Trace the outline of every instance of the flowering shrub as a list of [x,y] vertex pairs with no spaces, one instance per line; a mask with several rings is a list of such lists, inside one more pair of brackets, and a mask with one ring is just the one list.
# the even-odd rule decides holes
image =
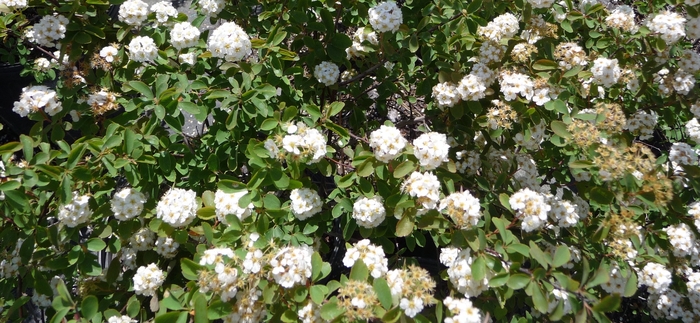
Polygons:
[[0,146],[0,321],[20,322],[37,306],[50,322],[192,322],[327,321],[437,322],[650,321],[700,322],[700,169],[698,159],[700,104],[696,81],[700,68],[700,56],[693,47],[700,35],[699,1],[677,0],[617,3],[604,0],[451,1],[445,0],[302,2],[200,0],[176,9],[170,2],[131,0],[26,1],[0,0],[3,57],[13,54],[37,82],[19,93],[11,112],[36,121],[30,131]]

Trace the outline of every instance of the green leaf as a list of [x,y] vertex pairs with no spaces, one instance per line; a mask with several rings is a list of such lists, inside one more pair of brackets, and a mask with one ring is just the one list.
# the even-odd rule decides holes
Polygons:
[[481,280],[485,277],[487,268],[486,267],[486,261],[483,255],[477,257],[474,261],[471,266],[472,275],[474,280],[476,281],[480,281]]
[[312,104],[307,105],[303,106],[303,108],[314,120],[315,121],[322,117],[321,111],[319,107]]
[[136,91],[151,101],[154,97],[154,95],[150,88],[151,87],[140,81],[130,81],[128,82],[127,83],[128,87]]
[[373,174],[375,169],[374,164],[374,158],[370,157],[357,167],[356,171],[359,176],[363,177],[367,177]]
[[586,283],[586,288],[591,288],[599,285],[608,282],[610,278],[610,274],[609,265],[606,263],[601,263],[598,267],[591,280]]
[[402,316],[403,311],[399,308],[401,307],[394,307],[394,308],[386,312],[381,319],[381,322],[388,323],[392,323],[397,322]]
[[552,266],[556,268],[557,267],[563,266],[564,264],[568,263],[571,257],[571,255],[569,249],[566,245],[561,245],[557,247],[552,260]]
[[530,255],[541,265],[546,269],[549,267],[550,263],[549,256],[544,253],[540,248],[534,241],[530,241],[529,243],[530,249]]
[[331,117],[336,115],[341,112],[345,105],[345,103],[343,102],[334,102],[329,105],[328,113],[328,117]]
[[481,8],[482,4],[482,0],[473,0],[475,1],[471,1],[467,7],[467,13],[477,13],[480,8]]
[[373,283],[374,290],[383,308],[388,310],[391,309],[393,300],[391,293],[391,289],[387,282],[384,278],[376,278]]
[[600,205],[605,205],[610,204],[613,200],[614,196],[613,193],[606,189],[601,187],[594,187],[589,193],[590,199]]
[[579,169],[590,168],[594,166],[594,165],[591,161],[583,160],[577,160],[569,162],[569,167],[573,169]]
[[322,285],[312,285],[310,288],[309,292],[311,299],[314,303],[319,305],[323,303],[323,301],[328,293],[328,289],[326,286]]
[[510,245],[509,244],[506,248],[507,252],[509,253],[518,253],[524,256],[525,257],[530,257],[529,247],[526,245],[519,243],[515,243]]
[[506,240],[506,236],[507,238],[506,231],[506,224],[507,222],[501,218],[494,218],[496,217],[492,218],[492,222],[496,227],[498,231],[499,235],[504,243]]
[[127,302],[127,315],[131,317],[136,317],[140,311],[141,309],[141,303],[137,295],[133,295]]
[[89,295],[82,300],[81,305],[81,313],[83,317],[89,320],[93,318],[98,312],[99,304],[98,298],[92,295]]
[[209,321],[208,317],[207,300],[202,293],[196,293],[194,297],[194,323],[208,323]]
[[489,286],[492,287],[499,287],[505,285],[508,281],[511,275],[507,272],[494,276],[489,279]]
[[339,306],[338,307],[337,298],[334,297],[328,302],[322,306],[320,310],[321,312],[321,317],[326,320],[331,321],[333,320],[345,312],[345,309]]
[[560,113],[567,114],[568,110],[565,103],[561,100],[557,99],[556,100],[552,100],[545,103],[545,109],[552,111],[552,110],[556,111]]
[[204,207],[197,210],[197,217],[203,220],[208,220],[212,219],[216,217],[216,211],[215,207]]
[[264,131],[268,131],[274,129],[278,126],[279,123],[278,120],[272,118],[268,118],[263,121],[260,126],[260,129]]
[[509,197],[506,193],[503,193],[499,194],[499,200],[502,205],[507,209],[511,211],[512,211],[512,207],[510,205],[509,201]]
[[542,71],[543,70],[554,70],[558,69],[559,65],[555,61],[543,59],[542,59],[535,61],[532,66],[533,69]]
[[404,237],[407,236],[413,232],[414,226],[414,222],[411,216],[406,215],[397,223],[396,228],[396,236],[400,237]]
[[607,296],[603,298],[600,302],[593,306],[593,311],[604,312],[612,312],[618,309],[621,302],[621,298],[619,294],[613,294]]
[[199,275],[198,273],[203,267],[189,259],[185,258],[181,258],[181,267],[182,273],[185,278],[189,280],[195,280],[195,281],[199,279]]
[[366,281],[369,276],[369,270],[366,264],[361,260],[357,260],[354,264],[351,270],[349,278],[352,280],[362,281]]
[[171,311],[173,312],[168,312],[161,315],[157,315],[155,318],[155,323],[175,323],[186,322],[188,312],[184,311]]
[[516,290],[524,288],[529,283],[531,279],[528,275],[521,273],[517,273],[510,276],[507,282],[507,286],[514,290]]
[[413,161],[409,160],[406,160],[398,165],[394,170],[393,174],[394,178],[401,178],[416,170],[416,165]]
[[544,293],[541,288],[542,287],[534,283],[529,285],[532,286],[531,293],[532,291],[532,300],[534,305],[536,309],[542,313],[548,313],[548,301]]
[[106,247],[106,243],[101,239],[97,238],[93,238],[89,240],[88,240],[86,244],[88,250],[96,252],[102,250]]
[[636,274],[633,272],[631,270],[629,274],[630,276],[627,281],[624,292],[624,297],[631,297],[636,294],[638,285],[638,280]]
[[567,125],[563,122],[558,120],[554,120],[551,124],[552,131],[557,135],[562,138],[569,139],[567,138],[572,138],[572,137],[571,133],[567,130]]
[[32,160],[32,159],[34,155],[34,150],[33,148],[34,142],[32,138],[28,136],[24,135],[20,135],[20,142],[22,143],[22,147],[24,156],[24,159],[28,161]]

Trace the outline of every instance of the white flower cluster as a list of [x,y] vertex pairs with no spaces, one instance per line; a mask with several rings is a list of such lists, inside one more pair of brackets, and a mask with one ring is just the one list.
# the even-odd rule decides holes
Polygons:
[[688,214],[693,217],[696,228],[700,228],[700,201],[692,203],[688,207]]
[[673,254],[677,257],[685,257],[694,253],[695,237],[694,233],[688,225],[684,223],[679,224],[663,228],[663,231],[666,232],[669,241],[673,248]]
[[692,17],[687,20],[685,27],[686,29],[686,34],[688,38],[695,39],[700,38],[700,17],[698,17],[692,18]]
[[232,313],[222,319],[224,323],[256,323],[264,321],[264,319],[267,313],[265,304],[262,300],[262,291],[255,287],[253,287],[238,294]]
[[89,200],[89,196],[85,195],[80,196],[77,192],[73,192],[73,197],[69,204],[64,205],[59,208],[58,219],[62,224],[72,228],[87,222],[92,214],[88,204]]
[[52,65],[51,61],[45,58],[41,57],[39,58],[38,58],[34,61],[35,69],[42,72],[47,72],[51,69]]
[[199,29],[193,26],[188,22],[181,22],[174,25],[170,33],[171,43],[176,50],[181,50],[186,48],[193,47],[197,45],[199,39],[200,33]]
[[549,204],[551,205],[551,209],[549,214],[552,219],[557,222],[558,226],[562,228],[571,227],[575,225],[580,221],[580,217],[577,211],[576,205],[570,201],[561,199],[551,195],[548,199]]
[[685,311],[682,306],[682,297],[677,291],[670,289],[660,293],[650,293],[650,294],[647,300],[647,304],[650,309],[650,313],[653,318],[660,320],[666,319],[669,320],[674,320],[682,318],[684,322],[696,322],[693,313]]
[[608,88],[616,84],[619,80],[622,74],[622,71],[619,66],[617,59],[609,59],[602,57],[598,57],[594,62],[594,66],[590,69],[593,74],[592,78],[595,83],[603,86]]
[[700,143],[700,123],[699,123],[697,118],[693,118],[687,123],[685,127],[689,137],[692,140],[696,143]]
[[694,86],[695,84],[695,77],[683,70],[678,70],[673,75],[668,69],[664,68],[654,74],[654,83],[658,84],[660,93],[664,95],[671,95],[675,91],[680,94],[687,95]]
[[138,321],[131,318],[131,317],[124,315],[122,316],[113,316],[108,319],[108,323],[137,323]]
[[530,150],[535,151],[540,149],[540,144],[548,137],[545,131],[546,129],[546,125],[544,121],[540,121],[539,123],[529,128],[530,136],[526,137],[524,133],[522,132],[517,133],[513,138],[516,143],[526,149]]
[[522,218],[522,229],[527,232],[537,230],[543,227],[547,220],[547,215],[551,208],[546,202],[545,196],[540,193],[533,191],[528,188],[524,188],[513,194],[509,199],[509,203],[513,210],[517,211],[517,216]]
[[147,266],[142,266],[138,268],[136,273],[133,278],[134,291],[137,295],[152,296],[156,295],[156,291],[163,283],[165,279],[165,276],[162,270],[160,270],[156,264],[152,263]]
[[155,243],[155,251],[160,255],[166,258],[173,258],[177,254],[177,250],[179,247],[179,243],[175,242],[175,240],[169,237],[159,237]]
[[62,111],[62,105],[57,96],[56,92],[43,85],[31,86],[23,88],[19,101],[14,102],[13,111],[24,117],[28,115],[29,113],[38,111],[42,108],[49,116],[53,116]]
[[105,60],[106,61],[110,63],[114,62],[115,57],[118,53],[118,49],[116,47],[112,46],[106,46],[101,49],[99,53],[100,57],[104,58]]
[[216,214],[219,221],[227,225],[226,215],[234,215],[241,220],[248,218],[251,214],[254,206],[251,202],[247,207],[243,208],[239,206],[239,199],[248,193],[244,191],[232,193],[226,193],[221,190],[217,190],[214,198]]
[[318,193],[308,188],[302,188],[298,189],[294,189],[290,195],[292,213],[293,213],[298,220],[305,220],[318,213],[321,212],[323,203]]
[[628,272],[625,276],[617,263],[610,266],[610,277],[609,281],[601,285],[601,288],[610,294],[615,294],[624,295],[625,288],[630,277]]
[[681,142],[677,142],[672,144],[669,154],[669,160],[671,161],[674,168],[677,168],[681,165],[696,165],[698,162],[698,156],[691,146],[686,143]]
[[421,165],[427,170],[433,170],[442,164],[447,158],[450,146],[447,143],[447,138],[445,134],[430,132],[421,135],[413,141],[414,149],[414,154],[418,159]]
[[677,61],[678,67],[688,73],[693,74],[697,73],[700,69],[700,55],[695,51],[691,49],[684,49],[681,54]]
[[531,100],[534,94],[534,82],[530,76],[516,72],[502,71],[499,76],[500,90],[503,95],[505,100],[512,101],[516,99],[519,93],[523,99]]
[[438,106],[443,107],[452,107],[460,101],[460,95],[455,84],[450,82],[443,82],[435,85],[432,89],[432,97],[437,100]]
[[140,229],[130,237],[129,242],[131,247],[135,250],[140,251],[144,251],[148,250],[153,249],[156,236],[155,232],[152,232],[149,228],[145,227]]
[[498,42],[503,38],[510,38],[516,35],[519,29],[519,25],[518,18],[510,13],[506,13],[497,17],[492,21],[488,23],[486,27],[480,26],[477,31],[478,35],[485,38]]
[[365,55],[365,48],[363,44],[364,42],[368,42],[373,45],[378,46],[378,40],[377,33],[373,31],[369,32],[365,32],[366,28],[358,28],[355,32],[353,36],[353,42],[351,46],[346,49],[347,59],[350,59],[354,57],[361,57]]
[[172,188],[161,198],[156,207],[156,217],[175,228],[179,228],[190,224],[195,218],[199,203],[196,199],[196,194],[194,191],[177,188]]
[[136,269],[136,265],[137,251],[130,247],[122,247],[120,251],[120,261],[123,267],[127,269]]
[[384,221],[386,214],[385,209],[383,205],[381,196],[377,195],[372,198],[362,197],[354,203],[352,216],[357,222],[359,226],[366,228],[373,228],[379,226]]
[[394,303],[398,300],[399,306],[408,317],[415,317],[426,306],[434,302],[433,291],[435,284],[428,271],[414,265],[407,267],[408,268],[389,270],[386,275],[386,279],[389,286]]
[[27,0],[0,0],[0,6],[5,6],[9,8],[7,9],[22,9],[27,7]]
[[195,65],[196,59],[197,58],[196,53],[192,52],[188,53],[180,54],[178,57],[178,61],[180,64],[184,64]]
[[223,58],[227,61],[232,62],[240,61],[248,55],[252,53],[252,45],[249,37],[243,29],[234,22],[227,22],[216,28],[209,36],[207,43],[207,49],[211,52],[213,57]]
[[9,279],[16,277],[19,273],[19,268],[22,263],[21,259],[20,252],[21,247],[24,242],[23,238],[18,240],[12,252],[7,255],[9,259],[2,259],[0,262],[0,277]]
[[455,165],[458,171],[462,173],[471,175],[476,174],[477,170],[481,167],[481,161],[479,153],[475,151],[460,151],[456,153],[456,160]]
[[129,50],[129,56],[133,61],[140,62],[152,62],[157,58],[158,54],[158,49],[155,44],[153,39],[147,36],[135,36],[130,42],[128,46]]
[[488,40],[483,42],[479,50],[479,62],[483,64],[489,64],[497,62],[500,62],[501,59],[506,50],[506,46],[500,45],[497,41]]
[[170,18],[174,18],[177,17],[178,13],[177,9],[172,5],[171,1],[161,1],[154,4],[150,7],[151,12],[154,12],[156,16],[157,24],[166,24]]
[[111,209],[116,219],[120,221],[126,221],[140,215],[144,209],[144,203],[146,202],[146,198],[144,194],[131,188],[124,188],[114,195],[111,202]]
[[232,249],[228,248],[213,248],[211,249],[205,250],[199,262],[199,264],[203,266],[208,265],[224,266],[224,256],[230,259],[234,259],[234,253]]
[[408,179],[404,181],[401,188],[403,192],[407,193],[412,197],[417,198],[417,201],[422,204],[423,208],[428,209],[436,209],[440,196],[440,183],[435,175],[429,172],[424,174],[419,172],[413,172]]
[[[448,267],[447,272],[450,281],[457,290],[466,296],[471,297],[478,296],[484,291],[488,289],[488,284],[490,272],[481,280],[474,279],[472,275],[472,264],[474,260],[471,254],[471,250],[468,248],[464,249],[450,248],[447,252],[443,251],[444,255],[441,253],[440,260],[444,265]],[[454,251],[458,251],[456,256]]]
[[106,111],[114,109],[116,106],[116,96],[111,92],[102,89],[102,90],[91,93],[88,98],[87,103],[95,111]]
[[482,78],[473,73],[470,73],[462,78],[456,88],[457,92],[459,95],[458,100],[460,99],[464,101],[477,101],[484,98],[486,95],[486,91],[487,85]]
[[554,4],[554,0],[528,0],[528,1],[532,6],[532,8],[549,8]]
[[312,272],[311,260],[313,253],[313,249],[309,246],[303,245],[298,247],[287,247],[283,248],[271,259],[270,264],[272,268],[271,275],[278,284],[284,288],[291,288],[296,285],[305,285],[309,277],[310,279]]
[[208,15],[215,15],[221,12],[225,6],[225,1],[223,0],[200,0],[202,1],[198,1],[198,3],[200,7],[203,14]]
[[452,316],[446,316],[444,320],[445,323],[482,323],[482,318],[479,309],[473,306],[472,302],[467,298],[453,298],[449,296],[444,299],[443,303],[447,308]]
[[640,140],[646,140],[652,138],[654,129],[657,123],[658,116],[653,110],[649,113],[642,110],[638,110],[638,111],[628,118],[624,128],[625,129],[636,135],[638,135]]
[[214,290],[220,297],[223,302],[227,302],[233,299],[238,294],[238,268],[229,266],[220,263],[215,266],[215,270],[213,276],[210,276],[206,281],[207,286],[200,290],[200,292],[206,292],[209,290]]
[[357,260],[362,260],[369,270],[372,277],[379,278],[385,275],[388,271],[388,260],[385,256],[384,250],[379,246],[370,243],[369,239],[364,239],[359,241],[350,248],[348,248],[343,259],[343,264],[349,268],[353,267]]
[[642,270],[638,274],[638,285],[646,285],[651,293],[660,293],[666,291],[669,287],[672,281],[672,274],[664,265],[652,262],[646,264]]
[[326,322],[322,319],[321,314],[320,307],[311,301],[309,301],[305,306],[300,308],[297,313],[302,323],[319,323]]
[[260,249],[250,249],[247,253],[242,266],[243,268],[243,272],[247,274],[256,274],[260,272],[262,268],[264,255]]
[[321,83],[327,86],[330,86],[336,83],[340,75],[339,69],[337,65],[331,62],[327,61],[323,61],[318,65],[314,68],[314,77]]
[[282,140],[282,146],[285,151],[290,153],[297,157],[309,157],[307,164],[311,164],[316,163],[324,157],[327,151],[326,144],[327,140],[316,128],[308,128],[303,122],[298,122],[296,126],[296,131],[289,130],[290,134],[284,136]]
[[586,53],[582,47],[575,43],[571,42],[558,44],[555,51],[554,56],[559,62],[558,62],[560,69],[565,70],[569,70],[577,66],[584,66],[588,65],[588,58]]
[[51,16],[44,16],[38,23],[34,25],[34,41],[40,45],[50,47],[56,47],[59,40],[65,38],[66,27],[70,21],[64,16],[55,14]]
[[646,25],[652,32],[660,34],[660,36],[668,45],[672,45],[685,36],[685,30],[684,26],[686,22],[686,19],[678,13],[667,11],[663,11],[653,16],[653,18],[646,21]]
[[398,129],[392,126],[388,126],[382,125],[381,127],[370,134],[369,141],[370,148],[373,148],[374,154],[377,160],[387,163],[396,158],[406,146],[407,141]]
[[119,20],[131,26],[138,27],[147,19],[149,13],[149,9],[148,4],[140,0],[128,0],[120,5],[119,10]]
[[637,31],[638,27],[635,22],[635,13],[633,8],[627,5],[619,5],[606,17],[605,22],[607,26],[613,28],[617,28],[621,30],[633,33]]
[[399,27],[403,21],[403,18],[401,10],[394,1],[384,1],[369,9],[369,20],[370,24],[374,30],[381,33],[390,31],[394,32],[398,31]]
[[443,199],[440,203],[439,210],[447,214],[455,223],[460,229],[470,229],[476,226],[481,218],[480,208],[481,208],[479,199],[471,195],[467,190],[463,192],[457,192],[450,195]]

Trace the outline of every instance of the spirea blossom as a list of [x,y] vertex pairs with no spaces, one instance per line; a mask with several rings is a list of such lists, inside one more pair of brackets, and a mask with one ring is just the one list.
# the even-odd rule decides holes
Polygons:
[[71,201],[67,204],[60,207],[58,213],[58,219],[60,222],[68,227],[72,228],[87,222],[92,214],[92,210],[90,209],[88,204],[89,200],[89,196],[85,195],[79,195],[78,192],[73,192]]
[[327,61],[323,61],[318,65],[314,68],[314,77],[321,83],[327,86],[330,86],[336,83],[340,74],[339,69],[337,65],[331,62]]
[[443,303],[447,308],[451,315],[445,317],[444,322],[447,323],[481,323],[482,321],[481,315],[479,309],[475,308],[472,303],[468,298],[453,298],[449,296],[444,299]]
[[471,297],[479,295],[488,288],[488,277],[490,273],[480,280],[473,279],[472,270],[472,264],[474,259],[471,255],[471,250],[467,248],[459,251],[453,262],[446,264],[448,277],[453,286],[461,293],[467,296]]
[[200,33],[199,29],[193,26],[188,22],[181,22],[174,25],[170,33],[170,41],[174,48],[181,50],[186,48],[193,47],[197,45],[199,39]]
[[686,34],[688,38],[695,39],[700,38],[700,17],[692,18],[692,17],[687,20],[685,27],[686,29]]
[[19,101],[14,102],[13,111],[24,117],[28,115],[29,113],[38,111],[42,109],[50,116],[53,116],[62,111],[62,105],[57,96],[56,92],[43,85],[31,86],[23,88]]
[[300,308],[297,313],[302,323],[320,323],[324,322],[321,316],[320,306],[311,301],[309,301],[306,305]]
[[49,47],[55,47],[60,39],[64,39],[69,20],[64,16],[55,14],[55,15],[44,16],[38,23],[34,25],[34,39],[37,44]]
[[440,183],[435,175],[428,172],[424,174],[419,172],[413,172],[408,179],[405,180],[401,187],[402,191],[413,197],[417,198],[417,202],[421,203],[425,209],[435,209],[439,200],[440,190]]
[[610,278],[608,282],[602,284],[601,288],[610,294],[615,294],[624,295],[625,288],[629,279],[629,272],[627,275],[623,275],[623,272],[617,264],[612,264],[610,267]]
[[685,127],[690,139],[692,140],[696,143],[700,143],[700,123],[699,123],[697,118],[693,118],[687,123]]
[[138,321],[131,318],[131,317],[124,315],[120,316],[113,316],[108,319],[107,323],[137,323]]
[[627,5],[620,5],[614,8],[605,20],[606,25],[613,28],[618,28],[621,30],[629,32],[635,32],[638,28],[635,22],[635,14],[633,8]]
[[225,1],[223,0],[201,0],[199,1],[198,2],[198,6],[199,5],[203,14],[208,15],[215,15],[221,12],[225,5]]
[[166,258],[173,258],[177,254],[177,250],[179,247],[179,243],[175,242],[174,238],[166,237],[158,237],[155,243],[155,251],[160,255]]
[[343,259],[343,264],[349,268],[353,267],[357,260],[362,260],[369,270],[372,277],[377,278],[381,277],[388,272],[388,261],[381,246],[374,245],[367,238],[359,241],[354,245],[347,249],[346,253]]
[[270,264],[272,268],[271,274],[275,281],[281,286],[285,288],[290,288],[296,285],[302,285],[306,284],[307,279],[311,277],[312,270],[311,261],[313,253],[313,249],[306,245],[298,247],[286,247],[282,249],[271,259]]
[[207,44],[207,49],[211,52],[213,57],[223,58],[227,61],[232,62],[240,61],[252,52],[252,45],[249,37],[243,29],[234,22],[227,22],[216,28],[209,36]]
[[439,210],[447,214],[455,223],[460,229],[469,229],[477,225],[478,222],[481,217],[479,199],[474,197],[467,191],[463,192],[457,192],[450,195],[443,199],[440,203]]
[[365,55],[365,48],[363,44],[365,41],[371,43],[369,44],[378,45],[378,40],[377,33],[373,31],[371,32],[365,32],[365,28],[358,28],[355,32],[353,36],[353,42],[351,46],[346,49],[347,59],[350,59],[354,57],[361,57]]
[[558,60],[559,67],[563,70],[569,70],[576,66],[584,66],[588,65],[588,60],[587,55],[583,48],[577,44],[572,42],[558,44],[556,48],[554,53],[554,57]]
[[486,27],[480,26],[477,31],[480,36],[494,41],[499,42],[501,38],[510,38],[516,35],[519,29],[519,24],[518,19],[513,14],[509,13],[505,13],[497,17],[492,21],[488,23]]
[[134,288],[134,292],[138,295],[148,296],[152,296],[156,295],[156,291],[162,284],[164,282],[165,276],[162,270],[160,270],[156,264],[152,263],[147,266],[142,266],[138,268],[136,273],[133,279]]
[[179,228],[190,224],[196,216],[196,212],[199,207],[199,203],[196,199],[196,194],[194,191],[177,188],[172,188],[161,198],[156,207],[156,217],[175,228]]
[[684,223],[679,224],[675,225],[664,228],[663,231],[666,232],[669,241],[673,248],[673,254],[677,257],[684,257],[689,255],[693,252],[693,248],[695,243],[695,236],[693,232],[688,225]]
[[322,205],[322,201],[318,193],[308,188],[299,188],[292,191],[290,195],[292,213],[293,213],[298,220],[305,220],[321,211]]
[[487,85],[482,78],[474,74],[471,73],[462,78],[456,88],[461,100],[466,101],[477,101],[484,98],[486,94]]
[[158,54],[158,50],[153,39],[147,36],[135,36],[130,42],[128,46],[129,50],[129,56],[133,61],[140,62],[149,62],[153,61],[157,58]]
[[357,222],[359,226],[366,228],[373,228],[378,226],[385,220],[386,212],[382,202],[381,196],[376,195],[372,198],[362,197],[354,203],[352,216]]
[[147,19],[149,12],[148,4],[140,0],[128,0],[120,5],[119,10],[119,20],[131,26],[138,27]]
[[442,162],[446,161],[449,151],[449,146],[447,143],[447,139],[445,134],[434,132],[429,132],[421,135],[413,141],[414,149],[414,154],[418,159],[421,165],[427,170],[431,170],[436,168],[442,164]]
[[303,157],[308,158],[307,164],[315,163],[321,160],[325,155],[327,151],[326,144],[327,140],[316,128],[308,128],[304,123],[297,123],[298,134],[293,134],[285,135],[282,141],[282,148],[296,157]]
[[658,33],[663,40],[669,45],[673,44],[685,36],[685,28],[686,19],[678,13],[667,11],[662,11],[646,21],[646,26],[653,32]]
[[457,90],[456,85],[450,82],[443,82],[435,85],[432,89],[432,96],[437,102],[439,107],[451,107],[460,101],[460,94]]
[[602,57],[598,57],[594,62],[594,64],[590,71],[593,73],[593,79],[595,83],[603,86],[608,88],[616,84],[620,79],[622,70],[619,67],[617,59],[609,59]]
[[698,155],[692,147],[686,143],[681,142],[677,142],[672,144],[669,154],[669,159],[673,164],[674,166],[683,165],[693,165],[698,163]]
[[532,6],[532,8],[549,8],[554,4],[554,0],[528,0],[528,1]]
[[208,265],[214,265],[219,266],[224,264],[224,256],[230,259],[234,258],[234,253],[232,249],[228,248],[214,248],[205,250],[201,258],[200,259],[199,264],[203,266]]
[[115,57],[118,53],[118,49],[116,47],[112,46],[106,46],[101,49],[99,53],[100,57],[104,58],[107,62],[111,63],[114,61]]
[[382,125],[381,127],[370,134],[369,141],[370,148],[373,148],[374,153],[377,160],[387,163],[394,159],[399,155],[406,145],[407,141],[396,127]]
[[0,0],[0,5],[4,5],[5,6],[9,8],[7,9],[22,9],[27,7],[27,0]]
[[153,248],[156,236],[156,233],[147,228],[148,227],[140,229],[130,237],[129,241],[130,245],[134,250],[141,251],[145,251]]
[[140,215],[143,211],[146,200],[145,195],[131,188],[124,188],[114,195],[111,202],[111,209],[116,219],[120,221],[126,221]]
[[645,140],[649,139],[653,137],[653,132],[658,120],[658,115],[653,111],[648,113],[642,110],[639,110],[632,115],[632,116],[628,118],[626,123],[624,129],[628,130],[635,135],[639,136],[639,140]]
[[253,207],[252,202],[246,207],[240,207],[239,202],[240,198],[247,194],[247,191],[243,191],[232,193],[226,193],[221,190],[217,190],[214,197],[216,213],[218,220],[227,225],[226,215],[234,215],[242,221],[251,215]]
[[669,287],[671,283],[672,279],[672,275],[670,271],[663,265],[651,262],[647,263],[639,273],[639,282],[638,280],[639,285],[646,285],[651,293],[658,293],[666,291]]
[[381,33],[391,31],[396,32],[403,21],[403,18],[401,10],[394,1],[385,1],[387,2],[382,2],[369,9],[369,21],[374,30]]
[[177,9],[172,5],[171,1],[162,1],[157,3],[156,3],[151,6],[150,10],[155,13],[157,22],[160,24],[164,24],[168,22],[169,19],[177,17],[178,13]]
[[539,229],[544,226],[547,220],[547,213],[551,210],[551,206],[547,204],[544,196],[540,193],[533,191],[528,188],[524,188],[513,194],[509,199],[509,203],[513,210],[517,211],[518,217],[522,217],[522,229],[527,232],[530,232]]

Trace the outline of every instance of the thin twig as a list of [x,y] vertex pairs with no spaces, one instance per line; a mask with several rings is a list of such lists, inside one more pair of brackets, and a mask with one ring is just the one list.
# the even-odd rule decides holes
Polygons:
[[343,86],[356,81],[363,78],[384,64],[385,60],[383,59],[382,59],[375,65],[371,67],[363,72],[348,80],[343,82],[339,83],[339,86]]

